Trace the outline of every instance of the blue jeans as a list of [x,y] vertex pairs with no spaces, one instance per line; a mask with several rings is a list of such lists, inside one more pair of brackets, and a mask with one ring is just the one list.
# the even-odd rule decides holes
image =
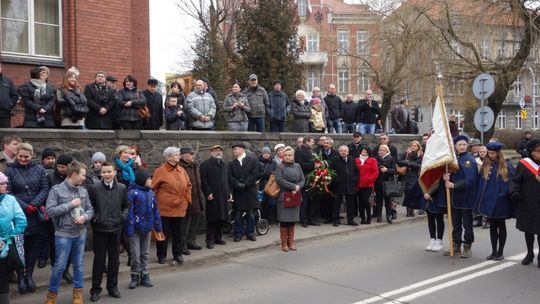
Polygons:
[[[242,218],[242,214],[244,210],[241,210],[235,209],[234,216],[235,221],[234,224],[234,235],[238,237],[240,237],[244,235],[244,233],[249,236],[254,234],[255,226],[255,222],[253,209],[249,209],[245,210],[246,214],[244,218],[243,220]],[[245,219],[246,228],[244,232],[244,219]]]
[[270,121],[270,132],[285,132],[286,121]]
[[358,133],[359,131],[362,135],[367,134],[374,134],[375,132],[375,124],[368,124],[360,123],[357,125],[358,129]]
[[[457,244],[471,244],[474,242],[473,223],[473,214],[472,209],[457,209],[452,207],[452,221],[453,229],[452,233],[453,237],[453,242]],[[464,229],[463,237],[461,236]]]
[[258,118],[248,118],[248,131],[264,132],[265,130],[265,119],[264,117],[260,117]]
[[70,256],[73,267],[73,288],[83,288],[84,275],[83,262],[84,252],[86,237],[86,233],[82,233],[81,236],[74,238],[59,236],[55,236],[55,263],[51,275],[48,290],[56,293],[59,291],[62,275],[65,270],[68,259]]
[[342,128],[341,121],[340,119],[336,119],[332,120],[333,119],[327,119],[328,125],[328,132],[331,133],[342,133]]
[[351,133],[351,134],[355,132],[357,128],[356,123],[342,123],[343,133]]

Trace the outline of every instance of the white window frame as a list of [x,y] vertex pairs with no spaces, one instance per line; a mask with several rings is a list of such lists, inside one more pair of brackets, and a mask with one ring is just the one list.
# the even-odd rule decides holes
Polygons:
[[[28,13],[28,49],[28,53],[23,53],[3,51],[0,49],[2,56],[9,57],[37,58],[51,60],[57,60],[63,58],[63,37],[62,0],[56,0],[58,5],[58,25],[39,22],[35,22],[34,10],[35,12],[34,4],[34,0],[17,0],[20,1],[27,1]],[[35,47],[35,24],[40,24],[58,27],[58,35],[59,39],[58,44],[59,52],[58,56],[54,56],[46,55],[36,54]],[[7,18],[0,17],[0,27],[2,20],[14,20],[21,21],[17,19]],[[0,4],[1,7],[1,1]]]
[[338,29],[337,34],[338,53],[341,54],[347,54],[349,50],[349,30],[347,29]]
[[516,110],[515,119],[515,128],[518,129],[522,129],[523,127],[523,120],[521,116],[521,110]]
[[506,119],[506,110],[500,110],[500,111],[498,115],[498,121],[499,129],[506,129],[507,122]]
[[462,114],[460,110],[450,110],[449,115],[454,115],[456,118],[456,124],[458,128],[458,130],[462,131],[461,123],[464,119],[464,115]]
[[309,53],[315,53],[319,52],[319,34],[317,33],[308,33],[306,39],[306,51]]
[[312,91],[314,87],[320,87],[320,70],[315,68],[310,68],[309,70],[308,68],[306,80],[307,80],[307,91]]
[[489,40],[487,39],[483,39],[481,43],[481,51],[482,57],[484,60],[488,60],[491,59],[491,45]]
[[501,59],[505,59],[507,58],[506,51],[506,42],[503,40],[497,42],[497,58]]
[[357,33],[357,54],[361,55],[365,55],[369,54],[368,37],[368,31],[366,30],[358,30]]
[[350,72],[348,68],[344,67],[345,68],[339,68],[338,71],[338,88],[337,88],[339,93],[348,93],[350,89]]
[[358,91],[363,92],[370,89],[369,85],[370,86],[368,74],[368,70],[364,69],[359,69],[358,72],[358,82],[357,87],[358,85]]
[[522,95],[523,89],[523,84],[519,75],[516,78],[516,79],[512,86],[513,86],[513,89],[514,97],[520,97],[524,95]]
[[303,17],[307,16],[308,5],[307,0],[298,0],[297,5],[298,11],[298,15],[301,17]]

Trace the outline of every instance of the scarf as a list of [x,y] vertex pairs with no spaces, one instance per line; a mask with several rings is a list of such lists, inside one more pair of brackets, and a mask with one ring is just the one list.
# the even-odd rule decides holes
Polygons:
[[30,82],[37,88],[34,92],[34,102],[39,103],[40,103],[41,97],[45,95],[46,93],[46,82],[43,81],[38,79],[31,79]]
[[114,159],[115,163],[121,170],[123,179],[130,182],[130,183],[135,181],[135,175],[132,167],[133,161],[132,159],[129,159],[127,163],[123,163],[119,158],[115,156]]
[[364,165],[365,161],[370,157],[368,156],[364,156],[360,155],[359,158],[361,162],[361,165]]

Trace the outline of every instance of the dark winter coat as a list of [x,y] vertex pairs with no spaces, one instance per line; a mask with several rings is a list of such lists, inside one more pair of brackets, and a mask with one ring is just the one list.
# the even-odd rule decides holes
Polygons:
[[268,110],[269,104],[269,99],[266,90],[259,85],[254,88],[249,86],[243,90],[242,94],[246,95],[248,101],[250,105],[251,110],[248,114],[248,118],[259,118],[264,117]]
[[[187,117],[186,113],[182,110],[180,105],[176,105],[178,106],[171,107],[167,107],[164,109],[164,113],[166,126],[166,130],[185,130],[185,123],[187,119]],[[182,115],[178,116],[178,111],[182,111]]]
[[393,108],[392,115],[392,128],[394,128],[395,132],[399,134],[409,134],[411,130],[411,113],[409,109],[404,105],[399,105]]
[[[387,144],[388,147],[390,151],[391,156],[395,159],[394,160],[398,159],[398,152],[396,147],[390,144]],[[377,156],[380,145],[379,143],[374,149],[373,151],[372,151],[375,156],[376,154]]]
[[26,208],[30,205],[36,207],[45,206],[49,190],[49,186],[44,168],[36,162],[32,161],[26,166],[20,165],[17,160],[7,167],[5,174],[8,178],[8,190],[17,200],[27,218],[28,225],[25,234],[28,235],[33,235],[38,234],[46,228],[47,224],[39,221],[38,214],[36,213],[28,214]]
[[519,144],[516,149],[516,152],[519,153],[522,158],[530,157],[529,156],[529,154],[527,150],[527,145],[530,141],[532,139],[523,139]]
[[477,189],[478,212],[483,215],[489,218],[510,218],[512,214],[509,192],[509,186],[512,180],[514,173],[514,169],[509,161],[507,164],[508,172],[508,180],[504,181],[501,176],[496,175],[499,166],[499,162],[493,162],[491,166],[487,180],[484,176],[483,172],[480,172],[479,176],[478,191]]
[[311,118],[311,108],[309,103],[305,99],[302,105],[299,100],[294,100],[291,104],[291,111],[294,117],[293,124],[293,132],[300,133],[308,133],[309,131],[310,123],[309,119]]
[[[377,155],[377,164],[379,168],[379,174],[377,180],[379,182],[387,181],[391,181],[395,180],[395,169],[396,163],[394,158],[390,155],[387,155],[383,158]],[[380,171],[380,166],[385,166],[388,170],[385,172]]]
[[[63,88],[58,90],[57,91],[57,104],[60,108],[60,114],[62,121],[62,126],[66,125],[69,126],[77,124],[77,125],[82,124],[81,120],[87,116],[89,110],[86,97],[80,90],[79,88],[71,89]],[[67,119],[67,123],[63,121]]]
[[142,94],[143,94],[146,100],[146,104],[150,112],[151,116],[146,123],[146,129],[153,130],[159,130],[163,123],[163,96],[158,92],[152,93],[148,90],[144,90]]
[[231,180],[231,186],[233,194],[234,204],[234,209],[244,210],[257,208],[259,207],[258,194],[258,187],[257,182],[260,176],[259,169],[259,162],[254,156],[246,155],[241,165],[237,158],[229,163],[229,172]]
[[121,231],[127,218],[129,206],[127,195],[127,189],[125,185],[114,181],[112,189],[110,189],[102,182],[91,185],[88,189],[89,197],[94,210],[94,217],[92,220],[92,227],[94,231],[105,232],[105,233]]
[[360,123],[367,124],[375,124],[379,114],[380,110],[379,103],[373,100],[371,103],[371,107],[367,104],[367,100],[363,99],[365,100],[360,100],[359,103],[357,110],[358,110],[358,120]]
[[414,184],[418,182],[419,174],[422,162],[422,156],[419,156],[415,151],[410,153],[404,153],[397,162],[397,165],[407,167],[406,174],[398,176],[398,180],[405,182],[404,189],[405,194],[412,188]]
[[346,146],[349,148],[349,155],[355,158],[359,157],[360,154],[362,149],[365,147],[369,148],[369,144],[366,141],[362,140],[361,141],[361,142],[357,144],[356,144],[353,142]]
[[7,77],[0,73],[0,118],[9,118],[11,114],[11,110],[15,105],[19,97],[16,90],[14,84],[11,79]]
[[[132,122],[141,120],[138,114],[137,109],[143,107],[147,104],[144,95],[139,91],[135,88],[131,89],[125,87],[118,91],[118,103],[120,106],[121,111],[120,118],[121,121],[128,121]],[[124,107],[128,101],[131,101],[131,107]]]
[[53,172],[49,174],[46,174],[49,187],[51,188],[56,185],[62,183],[66,178],[66,176],[65,175],[61,175],[57,170],[53,170]]
[[465,152],[457,156],[458,160],[459,168],[455,173],[451,174],[450,181],[454,183],[455,187],[451,190],[452,198],[452,207],[459,209],[476,209],[476,198],[478,186],[478,168],[475,160],[469,153]]
[[[113,89],[105,85],[101,86],[95,83],[86,85],[84,92],[87,100],[87,104],[90,109],[85,122],[88,129],[97,129],[112,130],[112,112],[117,102],[118,96],[117,92]],[[99,112],[101,108],[105,108],[107,111],[104,115],[100,115]]]
[[311,171],[315,169],[315,166],[313,160],[313,151],[311,147],[305,144],[302,145],[302,146],[295,151],[295,162],[299,164],[305,176],[312,172]]
[[353,123],[357,123],[358,121],[358,108],[359,104],[352,101],[344,101],[342,105],[342,112],[341,117],[344,123],[350,124]]
[[[516,222],[516,228],[524,232],[534,234],[540,234],[540,183],[532,172],[522,163],[525,160],[521,160],[518,164],[510,186],[510,196],[513,202],[517,205]],[[533,162],[538,165],[540,161]]]
[[[56,98],[54,88],[47,84],[45,94],[43,94],[39,100],[35,100],[35,92],[38,88],[30,82],[28,82],[19,88],[18,92],[24,102],[25,114],[23,127],[28,128],[54,128],[55,126],[53,115]],[[45,109],[46,113],[44,114],[45,122],[43,123],[38,123],[37,116],[39,109]]]
[[328,151],[323,148],[325,147],[319,147],[315,149],[314,153],[316,154],[320,154],[323,161],[324,160],[330,161],[334,158],[339,156],[338,152],[334,149],[332,148],[328,150]]
[[324,98],[324,100],[327,106],[328,112],[328,119],[334,120],[342,117],[342,113],[343,109],[342,104],[342,100],[339,96],[330,94],[327,94]]
[[127,218],[126,232],[129,237],[133,236],[136,232],[147,233],[153,230],[160,233],[162,230],[162,224],[155,193],[149,188],[143,187],[133,184],[127,194],[129,208]]
[[[228,204],[231,194],[229,183],[230,176],[229,172],[229,168],[227,164],[224,160],[211,157],[203,162],[202,162],[200,167],[201,185],[203,193],[206,199],[206,217],[207,221],[227,220],[228,215]],[[209,194],[213,194],[213,200],[208,200]]]
[[277,164],[272,157],[268,159],[265,159],[261,156],[259,159],[259,167],[260,175],[259,186],[259,190],[263,190],[266,185],[271,174],[275,172]]
[[290,107],[289,100],[288,96],[282,91],[274,91],[269,94],[269,121],[286,121],[287,115],[289,111]]
[[179,165],[182,166],[188,175],[192,186],[192,201],[187,210],[187,215],[192,216],[196,216],[204,211],[205,200],[203,192],[201,186],[201,179],[200,175],[199,166],[194,162],[190,164],[180,159]]
[[349,156],[346,157],[346,162],[343,157],[337,156],[330,161],[330,167],[336,172],[336,176],[332,183],[332,187],[337,195],[352,195],[356,194],[356,187],[358,179],[359,172],[356,166],[355,160],[353,157]]

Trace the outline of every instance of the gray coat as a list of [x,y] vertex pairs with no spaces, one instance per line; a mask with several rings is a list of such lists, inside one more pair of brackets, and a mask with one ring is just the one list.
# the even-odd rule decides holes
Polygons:
[[258,86],[254,88],[249,86],[245,89],[244,89],[242,93],[245,94],[250,105],[251,110],[248,115],[249,118],[264,118],[268,110],[269,104],[269,99],[266,90],[262,87],[258,85]]
[[281,192],[278,198],[277,205],[277,220],[280,222],[295,222],[299,221],[299,216],[300,206],[295,207],[291,208],[284,208],[283,203],[283,193],[294,190],[294,189],[297,184],[300,188],[303,188],[305,181],[304,175],[300,166],[298,163],[289,163],[283,162],[276,166],[276,183],[281,187]]
[[[214,124],[214,118],[216,114],[216,106],[215,102],[213,98],[209,93],[205,92],[198,92],[194,91],[187,96],[186,103],[187,112],[195,119],[191,125],[195,128],[202,129],[209,129],[213,128]],[[199,120],[199,117],[203,115],[211,117],[210,121],[206,122]]]
[[311,109],[309,104],[306,99],[302,105],[298,100],[294,100],[291,104],[291,111],[293,115],[294,119],[293,124],[293,132],[300,133],[309,133],[309,120],[311,116]]
[[[245,95],[239,92],[240,93],[232,93],[226,96],[223,106],[223,111],[227,113],[227,122],[248,122],[248,117],[246,113],[249,113],[251,109],[247,99]],[[234,109],[231,107],[236,103],[245,105],[243,109],[237,107]]]

